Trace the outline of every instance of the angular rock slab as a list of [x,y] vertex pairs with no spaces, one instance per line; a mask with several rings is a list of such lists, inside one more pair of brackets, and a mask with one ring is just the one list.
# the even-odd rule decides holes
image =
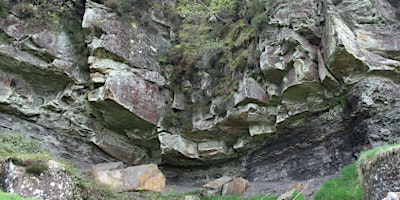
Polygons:
[[235,96],[234,104],[236,105],[243,104],[241,105],[251,102],[259,103],[264,104],[268,103],[269,98],[268,95],[263,87],[258,84],[257,81],[252,78],[244,78],[239,84],[239,91]]
[[[366,76],[367,73],[381,74],[387,76],[393,77],[398,80],[400,61],[389,59],[373,53],[364,48],[363,49],[364,44],[356,36],[345,21],[332,10],[328,9],[327,23],[325,41],[324,58],[329,70],[331,71],[333,75],[339,79],[341,79],[344,84],[349,85],[356,83]],[[364,39],[362,35],[360,39]],[[359,33],[358,37],[360,37]]]
[[142,165],[130,167],[123,169],[109,169],[95,168],[91,171],[91,175],[100,183],[111,187],[117,192],[137,191],[142,190],[161,192],[165,189],[166,179],[162,172],[158,168],[157,164],[149,164],[147,165]]
[[[171,164],[181,164],[198,165],[198,161],[193,161],[193,159],[198,159],[199,157],[198,148],[198,144],[192,141],[186,139],[179,135],[173,135],[166,132],[161,132],[158,136],[160,143],[161,154],[162,154],[164,161],[168,162]],[[191,159],[189,160],[186,159]]]
[[105,152],[113,157],[118,159],[130,165],[136,165],[146,163],[148,160],[148,155],[146,150],[136,145],[132,144],[128,137],[111,132],[107,132],[104,134],[98,134],[90,139],[90,141],[99,147]]
[[224,177],[219,178],[204,185],[203,186],[203,190],[202,194],[205,196],[207,196],[220,195],[222,191],[224,184],[229,183],[232,179],[233,178],[226,176],[222,176]]
[[245,192],[250,186],[249,181],[243,178],[233,178],[232,181],[223,185],[222,194],[223,195],[239,195]]

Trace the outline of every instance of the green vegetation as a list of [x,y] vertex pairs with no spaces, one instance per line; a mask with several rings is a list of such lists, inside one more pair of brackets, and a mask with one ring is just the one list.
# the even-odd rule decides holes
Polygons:
[[359,166],[355,163],[342,169],[340,177],[332,179],[325,181],[318,192],[314,195],[315,200],[335,200],[340,199],[347,200],[345,199],[358,200],[362,200],[364,197],[364,192],[362,184],[358,176],[357,167]]
[[36,198],[25,198],[20,196],[16,194],[12,194],[4,192],[3,193],[0,189],[0,199],[7,200],[40,200]]
[[46,151],[37,144],[37,143],[30,139],[14,131],[8,129],[2,128],[0,128],[0,136],[1,134],[0,143],[0,156],[3,157],[8,157],[17,156],[25,158],[25,157],[42,158],[49,157],[49,156]]
[[342,169],[340,177],[332,179],[325,181],[318,192],[314,196],[316,200],[345,199],[360,199],[364,199],[364,190],[360,176],[359,170],[359,166],[365,163],[374,159],[379,152],[383,152],[392,148],[400,147],[400,143],[392,144],[380,146],[366,151],[362,152],[357,162],[350,165]]
[[361,153],[359,158],[358,163],[362,163],[367,161],[371,161],[375,156],[378,153],[395,147],[399,147],[400,145],[400,143],[396,143],[396,144],[383,145],[383,146],[376,147],[374,148]]
[[[26,171],[27,172],[37,176],[49,169],[46,163],[49,159],[57,160],[54,158],[35,141],[26,137],[21,133],[0,127],[0,157],[10,157],[15,165],[24,166]],[[98,185],[93,179],[92,179],[83,174],[75,168],[72,164],[62,160],[57,161],[63,163],[66,169],[67,173],[74,177],[74,196],[84,199],[124,199],[123,197],[115,196],[108,187]],[[2,195],[7,195],[9,194],[0,193],[0,199],[22,199],[16,196],[7,196],[3,197]]]
[[74,10],[73,1],[71,0],[64,1],[52,0],[23,0],[17,1],[7,0],[1,4],[5,7],[2,10],[2,16],[7,15],[7,10],[12,10],[14,14],[20,18],[28,20],[30,24],[35,25],[30,28],[34,28],[34,26],[40,26],[41,29],[45,27],[49,29],[56,27],[60,27],[61,20],[68,18],[69,15],[72,15],[72,11]]
[[[156,58],[162,66],[163,74],[167,79],[169,87],[172,91],[182,93],[188,97],[186,110],[179,113],[173,113],[169,116],[165,118],[167,127],[170,125],[175,125],[182,120],[174,116],[183,112],[189,113],[189,116],[184,116],[185,119],[191,119],[193,113],[200,111],[209,111],[210,99],[217,97],[222,97],[225,102],[230,102],[233,98],[233,92],[237,91],[239,83],[238,78],[244,73],[257,67],[260,54],[256,49],[258,41],[257,36],[266,24],[268,18],[264,9],[265,5],[265,1],[251,1],[249,4],[244,1],[233,0],[218,0],[200,1],[182,0],[177,2],[175,9],[169,12],[175,13],[177,17],[172,28],[176,36],[175,42],[171,48],[156,55]],[[225,116],[226,104],[216,109],[219,116]],[[209,84],[207,88],[203,87],[201,82],[206,77]],[[181,123],[181,125],[185,125],[185,130],[191,127],[186,123]],[[196,110],[201,106],[205,107],[201,110]],[[189,84],[182,84],[189,82]]]
[[131,15],[135,17],[140,17],[140,13],[141,9],[136,9],[139,8],[145,8],[147,4],[151,3],[151,1],[147,0],[104,0],[104,5],[110,8],[118,14],[118,15],[126,17],[129,15]]

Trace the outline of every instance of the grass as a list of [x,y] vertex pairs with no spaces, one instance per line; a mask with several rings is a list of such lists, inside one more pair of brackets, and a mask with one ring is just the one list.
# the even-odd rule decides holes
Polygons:
[[47,152],[42,148],[35,142],[34,141],[27,138],[21,134],[4,128],[0,128],[0,136],[1,134],[0,143],[0,156],[4,157],[17,155],[20,156],[25,156],[30,155],[28,156],[37,155],[34,157],[46,157]]
[[36,198],[27,198],[20,196],[16,194],[12,194],[0,191],[0,199],[9,200],[40,200]]
[[376,147],[374,148],[361,153],[359,159],[358,158],[358,163],[362,163],[366,161],[371,161],[379,151],[380,152],[387,150],[391,148],[398,147],[400,146],[400,143],[396,143],[396,144],[383,145],[383,146]]
[[[14,164],[26,167],[25,171],[38,176],[49,168],[45,163],[51,159],[63,164],[65,166],[66,172],[73,177],[74,185],[73,192],[75,197],[81,197],[84,199],[124,199],[121,197],[116,197],[109,188],[99,185],[91,178],[83,174],[79,171],[70,163],[63,160],[56,159],[48,152],[39,145],[37,141],[27,138],[21,133],[0,127],[0,157],[11,157]],[[17,196],[18,195],[10,196],[5,196],[10,194],[4,193],[6,194],[0,193],[0,199],[24,199]]]
[[314,195],[315,200],[335,200],[339,199],[346,200],[362,200],[364,197],[364,190],[359,178],[358,177],[357,167],[357,163],[354,163],[342,169],[340,177],[332,179],[325,181],[318,192]]

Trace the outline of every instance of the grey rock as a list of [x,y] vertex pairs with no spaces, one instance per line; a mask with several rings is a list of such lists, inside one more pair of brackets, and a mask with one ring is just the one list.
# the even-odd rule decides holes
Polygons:
[[222,176],[224,177],[219,178],[204,185],[203,184],[203,189],[202,194],[206,196],[222,195],[222,190],[224,185],[232,180],[232,178],[227,176]]
[[365,195],[365,199],[369,200],[376,199],[382,199],[387,195],[386,199],[399,199],[398,194],[389,192],[396,191],[400,187],[398,181],[399,175],[399,171],[398,166],[400,162],[399,157],[399,152],[400,148],[397,146],[386,150],[382,150],[378,152],[371,158],[367,158],[360,160],[359,170],[363,181]]
[[25,167],[19,166],[13,164],[12,159],[8,158],[9,159],[2,159],[0,163],[1,169],[1,184],[6,190],[6,192],[18,194],[25,197],[33,197],[52,200],[61,198],[66,199],[73,199],[74,195],[74,177],[67,172],[62,164],[57,162],[53,160],[43,161],[37,161],[46,163],[41,163],[47,167],[39,174],[31,174],[25,171]]

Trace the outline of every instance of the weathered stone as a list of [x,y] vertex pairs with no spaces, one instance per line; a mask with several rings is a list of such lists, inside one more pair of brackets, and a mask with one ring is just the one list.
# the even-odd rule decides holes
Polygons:
[[345,84],[353,84],[361,80],[369,72],[373,72],[376,74],[383,73],[386,71],[394,71],[394,73],[399,74],[398,69],[400,65],[399,61],[388,59],[368,51],[359,44],[355,35],[345,22],[336,14],[330,9],[328,9],[327,38],[329,38],[326,45],[325,53],[325,61],[327,64],[329,69],[336,77],[340,77]]
[[179,110],[185,110],[185,98],[184,94],[180,93],[174,93],[174,98],[172,106],[172,108]]
[[291,200],[296,190],[294,189],[291,190],[286,192],[278,197],[277,200]]
[[1,181],[0,185],[4,187],[6,192],[19,194],[24,197],[33,197],[50,200],[63,199],[73,199],[74,191],[74,177],[69,174],[65,169],[63,165],[53,160],[45,161],[35,161],[41,165],[42,165],[43,171],[37,171],[38,174],[31,174],[25,170],[25,167],[14,165],[11,158],[0,161],[1,173]]
[[243,178],[234,178],[233,180],[228,183],[223,184],[222,195],[240,195],[246,191],[250,186],[249,181]]
[[[154,57],[155,53],[162,50],[170,45],[166,39],[159,35],[153,34],[145,29],[139,24],[133,23],[128,23],[122,20],[115,20],[115,13],[111,13],[109,9],[100,4],[88,0],[86,3],[87,10],[83,18],[83,27],[88,29],[97,28],[101,29],[104,33],[98,38],[94,37],[90,38],[92,43],[90,46],[92,52],[96,55],[100,55],[105,51],[125,60],[131,65],[137,68],[147,69],[155,71],[159,70],[160,66]],[[148,34],[141,34],[145,32]]]
[[200,197],[191,195],[186,195],[184,200],[200,200]]
[[226,143],[223,141],[210,141],[208,142],[199,143],[198,146],[198,152],[200,157],[212,157],[217,155],[218,154],[226,154],[228,153],[228,149]]
[[144,148],[141,148],[131,143],[129,139],[125,136],[121,135],[111,132],[100,134],[93,136],[90,140],[104,151],[110,155],[128,164],[129,165],[133,165],[142,164],[147,162],[149,156]]
[[[91,164],[117,159],[129,164],[150,163],[164,163],[171,166],[218,166],[243,155],[247,155],[245,174],[248,178],[261,180],[304,179],[333,174],[344,165],[350,162],[366,147],[396,142],[399,138],[398,111],[399,55],[399,11],[397,2],[392,0],[324,1],[297,0],[261,1],[249,1],[242,5],[231,25],[221,27],[208,24],[207,19],[195,18],[204,23],[195,30],[185,25],[190,16],[181,14],[182,1],[140,1],[132,12],[120,13],[121,9],[88,0],[72,2],[73,17],[58,16],[58,12],[52,13],[57,18],[54,27],[42,28],[36,13],[33,21],[28,17],[18,19],[17,9],[10,0],[0,10],[0,113],[0,125],[39,139],[53,154],[76,161],[83,168]],[[185,127],[167,127],[173,134],[162,136],[164,113],[171,110],[185,117]],[[187,37],[197,31],[212,33],[184,44]],[[257,28],[250,32],[247,26],[249,13],[262,23],[251,20]],[[213,174],[204,171],[196,177],[225,174],[217,170],[210,170]],[[182,83],[181,91],[170,91],[172,84]],[[255,7],[265,8],[261,14],[249,9]],[[369,79],[373,76],[385,77],[393,80]],[[186,106],[179,95],[189,97]],[[82,29],[74,27],[80,23],[77,19],[82,19]],[[210,37],[218,37],[217,42],[209,41]],[[236,172],[242,167],[233,165]],[[183,77],[180,83],[173,79]],[[172,45],[177,48],[167,49]]]
[[155,164],[150,164],[146,165],[142,165],[130,167],[123,169],[96,169],[92,171],[92,174],[96,180],[100,183],[111,187],[117,192],[122,192],[144,190],[162,192],[165,188],[166,181],[165,177]]
[[393,26],[389,26],[369,25],[370,26],[365,26],[355,31],[357,41],[360,45],[373,53],[383,56],[387,58],[396,60],[400,60],[400,41],[399,36],[400,38],[400,34],[394,30],[398,27]]
[[399,200],[400,198],[400,193],[396,192],[398,193],[394,192],[388,192],[388,193],[385,198],[381,199],[384,200]]
[[339,82],[333,75],[326,67],[321,53],[322,52],[318,51],[318,71],[319,79],[322,85],[326,87],[326,92],[325,97],[330,98],[334,96],[340,95],[343,91],[342,92],[341,86]]
[[367,158],[360,160],[360,164],[359,166],[363,181],[365,197],[366,200],[381,199],[389,192],[398,190],[400,188],[400,184],[398,181],[400,177],[400,171],[398,167],[400,164],[400,147],[397,146],[386,150],[382,150],[376,154],[373,158]]
[[244,105],[251,102],[264,104],[268,102],[268,96],[265,90],[252,78],[244,78],[239,84],[239,90],[238,94],[235,94],[235,105]]
[[[107,79],[104,88],[105,89],[97,90],[89,97],[89,101],[93,102],[110,100],[123,107],[136,115],[141,119],[145,121],[141,123],[146,127],[156,124],[159,118],[157,107],[158,91],[158,87],[137,77],[136,75],[132,74],[126,74],[118,72],[111,74],[112,78]],[[147,121],[148,125],[145,125]]]
[[219,178],[204,185],[203,184],[203,189],[202,194],[206,196],[222,195],[221,194],[222,190],[224,185],[232,180],[232,178],[227,176],[222,176],[224,177]]
[[[89,57],[88,62],[90,64],[89,68],[91,69],[91,77],[95,78],[99,76],[100,75],[95,75],[101,73],[104,77],[103,79],[110,77],[112,73],[120,71],[121,72],[128,72],[133,73],[138,76],[149,82],[155,83],[159,86],[164,86],[165,84],[165,80],[163,76],[157,72],[144,69],[141,69],[133,68],[128,65],[124,63],[118,62],[111,59],[106,59],[98,58],[94,56],[90,56],[92,57]],[[100,83],[104,83],[105,81],[101,81],[101,79],[97,81],[95,80],[97,79],[92,79],[92,81]]]
[[92,173],[93,171],[104,170],[109,170],[122,169],[123,167],[123,163],[121,162],[113,162],[109,163],[102,163],[96,164],[92,169]]
[[238,107],[237,109],[232,109],[228,114],[232,117],[237,114],[238,119],[248,123],[248,131],[251,136],[274,132],[276,128],[276,119],[277,111],[275,107],[269,106],[271,107],[266,107],[253,103],[246,104],[248,105]]
[[181,163],[177,163],[171,162],[171,160],[173,161],[181,156],[188,158],[199,158],[198,150],[198,146],[197,144],[178,135],[174,135],[164,132],[160,133],[159,133],[158,137],[160,141],[161,147],[160,145],[162,155],[166,160],[170,160],[171,164],[179,165]]
[[[295,177],[300,178],[299,173],[301,171],[301,177],[311,177],[328,175],[333,173],[337,167],[342,168],[347,163],[354,162],[353,155],[365,149],[366,146],[378,146],[397,141],[399,136],[399,103],[395,99],[399,99],[398,88],[399,86],[389,79],[374,77],[370,77],[356,84],[349,92],[346,100],[344,109],[340,108],[334,108],[316,115],[305,118],[299,118],[291,124],[287,124],[288,129],[279,133],[275,137],[269,138],[264,147],[254,151],[247,157],[247,174],[246,178],[259,181],[263,180],[267,181],[284,179],[284,177]],[[382,120],[386,123],[375,123]],[[306,151],[302,151],[302,149],[309,149]],[[304,154],[300,152],[308,152]]]

